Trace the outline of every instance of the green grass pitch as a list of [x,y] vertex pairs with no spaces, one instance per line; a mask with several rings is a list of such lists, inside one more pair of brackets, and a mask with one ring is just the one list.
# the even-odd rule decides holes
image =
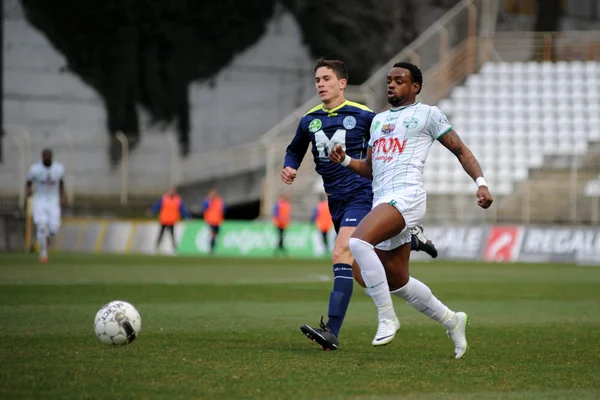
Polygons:
[[[463,360],[453,359],[453,347],[443,328],[394,297],[394,302],[403,327],[389,346],[374,348],[370,343],[376,330],[376,308],[357,285],[341,334],[339,351],[325,352],[301,335],[299,327],[302,323],[316,324],[323,313],[326,317],[331,281],[331,266],[327,260],[263,260],[54,254],[47,265],[39,265],[33,255],[0,254],[0,398],[58,399],[63,398],[216,399],[600,399],[600,268],[555,264],[490,264],[436,261],[412,264],[412,274],[428,284],[439,298],[453,309],[468,312],[471,323],[468,333],[470,348]],[[142,317],[142,332],[132,345],[121,347],[102,346],[93,333],[93,319],[100,306],[113,299],[127,300],[137,307]]]

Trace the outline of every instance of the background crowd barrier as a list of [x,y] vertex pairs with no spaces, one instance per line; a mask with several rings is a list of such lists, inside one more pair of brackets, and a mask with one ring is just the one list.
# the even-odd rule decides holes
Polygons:
[[[427,226],[425,232],[428,238],[434,242],[439,252],[438,260],[480,260],[494,262],[568,262],[583,264],[600,265],[600,227],[581,226],[488,225],[484,226]],[[173,249],[169,235],[164,235],[160,248],[154,248],[160,225],[153,221],[77,219],[66,219],[53,247],[55,251],[162,254],[185,255],[206,255],[209,251],[209,227],[201,221],[185,221],[177,225],[175,231],[178,244],[177,252]],[[227,221],[222,224],[215,251],[215,256],[242,257],[274,257],[279,235],[272,224],[265,222]],[[325,258],[329,256],[335,237],[334,231],[329,232],[330,249],[325,248],[321,235],[311,223],[293,223],[286,232],[285,243],[290,258]],[[412,258],[419,260],[432,260],[426,254],[412,252]]]

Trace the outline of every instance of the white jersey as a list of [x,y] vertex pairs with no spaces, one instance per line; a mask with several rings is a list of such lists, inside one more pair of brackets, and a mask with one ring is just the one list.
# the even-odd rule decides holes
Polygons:
[[35,202],[44,202],[58,205],[60,202],[59,183],[64,177],[64,168],[62,164],[54,161],[50,167],[45,167],[41,161],[31,166],[28,179],[30,181],[35,185],[34,189],[33,200]]
[[409,191],[415,195],[414,200],[424,200],[426,195],[423,183],[423,169],[430,148],[434,141],[440,138],[452,129],[445,115],[436,107],[417,102],[408,106],[397,108],[392,108],[375,116],[371,124],[371,135],[369,144],[372,148],[373,192],[376,199],[386,194]]

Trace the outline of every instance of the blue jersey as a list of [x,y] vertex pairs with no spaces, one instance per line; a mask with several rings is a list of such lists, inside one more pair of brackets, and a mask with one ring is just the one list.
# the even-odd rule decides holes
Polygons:
[[325,191],[332,198],[338,198],[364,190],[371,191],[371,180],[365,178],[338,164],[329,161],[328,156],[334,146],[340,144],[348,155],[355,159],[365,159],[370,135],[370,128],[371,122],[375,115],[369,108],[361,104],[346,100],[335,108],[328,110],[321,105],[315,107],[302,117],[295,136],[286,151],[284,166],[298,169],[308,148],[309,143],[312,143],[312,152],[315,163],[315,170],[322,177]]

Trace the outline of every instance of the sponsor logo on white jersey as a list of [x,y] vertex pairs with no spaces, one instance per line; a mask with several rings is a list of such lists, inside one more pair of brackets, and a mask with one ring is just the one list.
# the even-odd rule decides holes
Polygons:
[[372,152],[372,157],[378,161],[389,162],[393,160],[395,156],[401,154],[404,150],[406,143],[406,139],[401,140],[395,137],[381,137],[374,141]]

